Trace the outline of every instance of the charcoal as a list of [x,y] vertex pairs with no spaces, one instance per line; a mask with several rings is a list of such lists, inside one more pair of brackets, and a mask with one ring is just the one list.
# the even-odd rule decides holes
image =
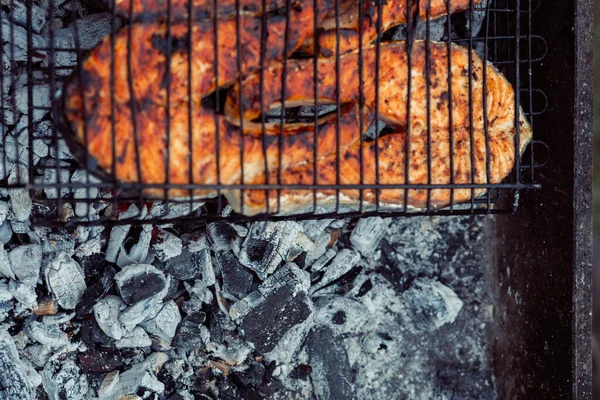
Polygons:
[[167,280],[162,272],[151,265],[145,264],[133,264],[124,268],[114,276],[120,295],[127,304],[131,305],[154,296],[167,288]]
[[138,326],[129,332],[125,332],[120,339],[116,340],[115,345],[118,349],[127,348],[133,348],[148,347],[152,345],[152,342],[145,330]]
[[50,315],[44,315],[42,318],[42,322],[45,324],[50,325],[54,325],[63,324],[68,322],[74,318],[75,314],[74,312],[69,313],[63,312],[59,313],[57,313]]
[[114,283],[113,279],[116,271],[112,266],[108,266],[100,277],[94,280],[91,285],[87,287],[75,309],[77,318],[80,318],[92,311],[94,305],[106,295],[112,287]]
[[76,38],[78,38],[79,46],[82,51],[90,50],[97,45],[100,41],[111,33],[112,27],[111,21],[114,21],[115,29],[119,29],[121,24],[119,19],[113,19],[111,13],[99,13],[84,16],[69,26]]
[[201,346],[204,342],[203,337],[208,341],[210,337],[210,333],[207,327],[202,324],[204,322],[197,318],[185,316],[178,328],[177,332],[175,336],[174,346],[183,350],[188,351]]
[[212,263],[209,250],[201,250],[203,251],[193,253],[186,249],[183,249],[180,255],[174,257],[166,261],[164,270],[179,280],[187,280],[198,279],[202,277],[203,271],[207,268],[206,264]]
[[125,304],[119,297],[110,295],[97,302],[93,307],[95,320],[102,331],[108,336],[117,340],[119,340],[125,333],[125,328],[119,319],[119,316],[125,308]]
[[[116,263],[118,255],[131,228],[131,225],[117,225],[112,228],[106,251],[106,261]],[[144,218],[147,214],[147,210],[145,206],[140,211],[136,205],[131,205],[128,210],[119,214],[119,219],[133,218],[139,215],[140,218]]]
[[209,323],[210,337],[212,342],[219,344],[223,342],[223,327],[224,321],[227,317],[217,306],[213,305],[211,308],[211,312],[209,315]]
[[265,373],[265,368],[262,364],[255,362],[251,362],[249,366],[244,370],[235,370],[231,373],[233,380],[244,386],[256,387],[261,384]]
[[9,293],[22,305],[27,308],[33,308],[37,306],[37,295],[34,287],[28,284],[11,280],[9,283]]
[[30,286],[34,286],[37,284],[42,261],[42,247],[38,244],[31,244],[27,245],[22,245],[14,248],[8,255],[12,268],[18,280]]
[[315,302],[315,315],[314,320],[316,324],[327,326],[336,334],[340,335],[345,334],[359,334],[364,331],[369,322],[369,311],[359,302],[347,297],[331,295],[319,297]]
[[321,399],[336,400],[356,399],[356,397],[353,391],[353,377],[347,354],[340,340],[336,338],[330,328],[326,327],[320,327],[312,330],[309,334],[306,341],[306,346],[310,363],[312,369],[310,375],[316,397]]
[[94,318],[84,320],[81,324],[81,339],[88,347],[92,348],[95,346],[100,345],[108,347],[114,347],[115,340],[104,333],[98,325]]
[[32,387],[31,380],[28,376],[27,367],[22,363],[13,340],[7,332],[0,330],[0,398],[6,399],[23,400],[32,400],[36,398],[35,393],[35,387]]
[[355,249],[361,253],[364,257],[368,257],[374,253],[391,220],[378,217],[373,217],[371,218],[365,218],[358,220],[358,221],[350,236],[350,241]]
[[69,341],[67,334],[61,330],[57,325],[47,325],[37,321],[29,321],[25,326],[25,330],[28,336],[32,339],[45,346],[52,348],[58,348],[67,345]]
[[266,300],[257,307],[251,310],[242,320],[240,326],[243,338],[253,344],[259,353],[266,353],[272,350],[285,333],[292,327],[301,323],[307,319],[311,313],[311,309],[310,300],[304,291],[291,298],[289,289],[284,285],[267,296]]
[[59,400],[64,399],[83,400],[87,398],[89,387],[85,374],[81,374],[79,367],[71,360],[60,360],[56,359],[47,363],[42,373],[43,385],[45,391],[48,396],[49,400]]
[[[9,189],[9,195],[11,199],[11,204],[15,220],[20,221],[28,220],[32,211],[32,201],[28,189]],[[17,176],[13,173],[18,169],[14,169],[8,179],[9,184],[13,184],[17,183]],[[27,170],[23,167],[21,170],[21,182],[24,182],[27,178]]]
[[348,272],[357,265],[361,258],[359,253],[348,249],[341,249],[325,270],[325,272],[321,280],[317,284],[312,286],[310,292],[312,294],[325,287]]
[[158,259],[162,261],[166,261],[175,257],[179,256],[182,252],[183,247],[182,240],[171,232],[162,229],[158,229],[155,240],[152,246],[156,255]]
[[2,245],[8,243],[11,239],[13,234],[10,221],[7,220],[0,224],[0,245]]
[[[70,180],[72,184],[82,186],[75,189],[73,197],[76,199],[90,199],[98,197],[98,188],[94,187],[93,184],[101,182],[99,180],[85,170],[79,169],[73,173]],[[91,205],[86,202],[75,202],[75,214],[80,217],[86,217],[91,213],[93,209]]]
[[235,230],[228,224],[223,222],[215,222],[207,225],[207,236],[211,244],[214,251],[227,251],[231,249],[231,242],[237,239],[237,234]]
[[149,212],[149,217],[161,218],[166,220],[179,218],[186,216],[198,211],[202,207],[204,203],[195,201],[190,207],[189,202],[179,203],[161,203],[157,202],[153,203]]
[[33,32],[39,34],[46,23],[48,17],[46,9],[43,8],[35,4],[29,3],[27,4],[31,4],[31,24],[28,23],[29,19],[27,14],[28,6],[23,2],[13,0],[11,3],[11,9],[10,11],[11,21],[20,26],[26,28],[29,26]]
[[11,222],[11,228],[14,234],[27,234],[30,230],[31,223],[30,220],[22,221],[18,221],[20,220],[13,219]]
[[10,212],[10,208],[8,203],[5,201],[0,201],[0,224],[2,224],[8,217]]
[[210,289],[208,289],[204,282],[200,280],[196,280],[194,285],[192,286],[185,282],[184,283],[185,288],[192,297],[194,299],[202,303],[210,304],[213,299],[213,294]]
[[332,260],[334,259],[337,254],[337,252],[336,251],[332,249],[328,249],[324,254],[313,263],[312,262],[311,269],[313,271],[319,271],[323,270],[326,265]]
[[232,252],[220,252],[215,255],[216,264],[220,269],[223,280],[223,292],[234,299],[239,299],[247,295],[250,291],[253,279],[252,274],[243,267]]
[[249,234],[245,239],[240,250],[239,259],[242,264],[256,272],[260,278],[264,280],[270,274],[286,259],[292,247],[296,242],[298,234],[301,232],[302,228],[298,223],[290,221],[285,221],[280,223],[270,222],[256,222],[252,224]]
[[11,264],[8,253],[7,252],[2,245],[1,247],[0,245],[0,276],[11,279],[16,279],[16,277],[12,269]]
[[[152,225],[143,225],[140,227],[134,227],[129,231],[130,235],[124,241],[118,256],[116,263],[119,267],[123,268],[131,264],[138,263],[143,263],[146,259],[148,255],[150,243],[152,235]],[[138,239],[131,235],[132,232],[139,232]]]
[[318,238],[322,235],[325,230],[333,221],[332,219],[317,219],[313,220],[307,220],[300,222],[303,228],[304,233],[314,241],[316,242]]
[[149,334],[157,336],[168,343],[171,342],[176,332],[178,324],[181,322],[181,317],[179,309],[174,301],[167,301],[160,311],[155,317],[143,322],[141,325]]
[[163,290],[154,296],[134,304],[128,307],[119,314],[119,319],[127,331],[131,331],[135,326],[143,322],[156,316],[162,308],[162,301],[168,290],[168,286]]
[[312,367],[310,365],[304,364],[300,364],[289,373],[289,376],[294,379],[301,379],[299,380],[307,381],[312,371]]
[[47,240],[43,240],[43,252],[47,254],[52,253],[64,252],[71,256],[74,252],[75,244],[75,239],[72,234],[66,231],[57,231],[48,233]]
[[[164,391],[164,385],[155,377],[169,357],[164,353],[152,353],[147,359],[140,363],[134,365],[127,371],[120,373],[116,370],[114,374],[109,374],[101,386],[98,393],[100,400],[107,400],[118,399],[128,395],[137,393],[139,389],[146,389],[161,395]],[[107,383],[107,379],[111,381],[111,383]]]
[[[48,199],[55,199],[59,197],[58,192],[59,194],[58,188],[56,187],[58,183],[68,184],[70,179],[69,171],[65,169],[60,169],[58,175],[56,169],[51,169],[49,168],[44,170],[44,176],[43,180],[44,188],[44,192]],[[60,187],[60,196],[61,198],[69,194],[70,190],[68,187]]]
[[111,349],[89,349],[84,352],[78,354],[78,364],[82,371],[96,373],[107,373],[123,366],[123,359],[121,354],[119,351]]
[[54,296],[60,306],[65,309],[70,310],[75,309],[78,303],[87,287],[85,283],[85,275],[81,266],[66,253],[62,252],[57,254],[53,261],[47,267],[45,271],[45,278],[48,289]]
[[427,331],[433,331],[448,323],[453,323],[463,307],[463,303],[452,289],[437,281],[426,278],[417,278],[406,292],[403,293],[403,298],[406,303],[406,311],[418,330]]

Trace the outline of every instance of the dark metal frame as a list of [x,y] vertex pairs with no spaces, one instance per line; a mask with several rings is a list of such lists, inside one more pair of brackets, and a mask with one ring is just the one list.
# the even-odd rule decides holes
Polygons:
[[[114,174],[107,174],[97,169],[87,153],[87,127],[84,127],[84,146],[79,146],[73,143],[72,134],[62,119],[62,106],[61,99],[55,97],[57,86],[57,70],[62,67],[55,66],[54,57],[59,52],[75,52],[79,61],[83,61],[84,55],[79,44],[79,36],[75,25],[75,49],[62,49],[54,47],[54,30],[50,24],[50,48],[41,49],[33,46],[31,23],[28,32],[28,54],[27,71],[30,84],[28,90],[29,101],[28,138],[29,143],[28,166],[29,176],[25,178],[18,175],[16,183],[5,184],[10,188],[27,188],[36,202],[48,203],[56,210],[54,218],[43,219],[35,222],[42,224],[122,224],[131,223],[134,218],[139,222],[139,216],[118,220],[118,212],[95,219],[73,217],[68,221],[60,221],[61,211],[65,203],[85,203],[90,204],[102,201],[112,204],[114,211],[124,204],[137,204],[140,211],[148,202],[181,203],[188,203],[191,211],[194,203],[199,201],[208,204],[200,214],[196,213],[192,216],[202,222],[227,219],[234,220],[275,219],[291,219],[349,217],[383,215],[448,215],[503,214],[516,212],[521,191],[525,189],[539,189],[540,185],[535,181],[535,169],[545,165],[545,162],[536,162],[534,150],[538,147],[546,147],[543,142],[534,140],[529,147],[529,156],[522,159],[519,154],[519,145],[515,146],[515,167],[513,172],[502,184],[456,184],[452,173],[450,184],[435,185],[431,183],[431,168],[429,168],[427,184],[404,184],[384,185],[379,183],[378,150],[376,145],[376,164],[377,176],[375,185],[360,184],[356,185],[341,185],[339,165],[340,150],[337,151],[338,164],[336,185],[317,185],[317,166],[314,167],[314,185],[295,185],[281,184],[281,173],[276,183],[269,182],[259,185],[248,185],[243,182],[243,174],[244,163],[242,162],[242,182],[238,185],[222,185],[219,178],[216,185],[183,184],[170,184],[167,170],[165,183],[149,185],[138,183],[126,183],[118,181]],[[525,98],[524,110],[533,128],[535,117],[543,113],[546,107],[544,103],[546,96],[540,89],[534,88],[531,72],[526,74],[527,78],[523,79],[524,72],[535,70],[535,66],[544,58],[547,46],[545,40],[540,36],[534,35],[531,21],[533,12],[539,7],[539,0],[490,0],[486,7],[477,9],[486,12],[486,20],[484,24],[484,34],[475,38],[469,32],[469,38],[461,40],[454,40],[450,37],[451,21],[447,20],[447,35],[446,42],[449,48],[452,43],[466,44],[472,52],[477,41],[483,42],[483,61],[491,60],[507,77],[515,87],[515,99],[516,111],[521,105],[521,100]],[[57,155],[59,151],[59,139],[63,138],[69,142],[73,151],[83,166],[91,173],[102,177],[102,183],[92,183],[88,172],[85,183],[66,183],[58,182],[52,186],[59,192],[58,199],[47,199],[40,192],[49,185],[34,182],[35,176],[45,168],[54,168],[59,181],[61,168],[60,162],[45,166],[33,166],[33,147],[34,133],[33,111],[40,108],[34,104],[32,81],[34,77],[34,72],[38,67],[33,60],[33,54],[37,51],[49,51],[49,66],[48,71],[51,88],[52,106],[50,110],[56,122],[53,129],[53,144]],[[240,189],[243,197],[243,190],[256,189],[272,190],[293,189],[313,190],[313,207],[315,211],[291,216],[281,216],[277,215],[248,217],[236,214],[223,215],[224,203],[220,195],[221,189]],[[420,211],[412,211],[407,206],[408,190],[404,191],[405,199],[403,209],[391,212],[384,210],[377,204],[375,211],[366,211],[362,204],[364,190],[375,189],[378,204],[379,189],[428,189],[428,207]],[[361,203],[358,211],[349,212],[341,211],[339,199],[341,189],[359,189]],[[336,207],[332,212],[316,213],[317,198],[316,194],[319,189],[330,189],[336,191]],[[451,206],[440,210],[431,208],[430,197],[432,189],[451,189]],[[191,200],[192,189],[216,189],[220,196],[213,200]],[[416,19],[408,22],[407,30],[409,75],[410,71],[412,43],[415,39],[415,29]],[[454,200],[455,189],[471,189],[471,201],[465,205],[457,205]],[[86,198],[61,198],[60,193],[62,188],[85,189],[87,194]],[[189,189],[190,200],[169,199],[170,188]],[[149,187],[163,189],[165,194],[164,199],[151,199],[144,195],[142,189]],[[114,50],[116,26],[116,14],[113,0],[111,10],[113,14],[110,39]],[[101,200],[90,196],[91,188],[109,192],[107,198]],[[111,62],[111,102],[114,112],[114,53]],[[261,68],[264,64],[266,18],[263,17],[262,41]],[[115,120],[113,114],[112,127],[113,171],[115,171]],[[78,69],[72,76],[77,78],[82,92],[85,83],[82,69]],[[167,113],[165,126],[167,149],[171,140],[169,114]],[[135,107],[131,107],[133,118],[134,139],[136,150],[139,155],[135,118]],[[381,43],[381,35],[376,39],[377,57],[377,71],[375,79],[379,82],[379,47]],[[515,113],[515,144],[520,142],[518,113]],[[191,92],[188,105],[189,119],[189,136],[191,140],[192,114]],[[150,219],[143,219],[144,223],[167,222],[164,215]],[[238,69],[241,65],[240,36],[238,29],[237,43],[238,47],[237,61]],[[128,60],[130,70],[129,77],[130,92],[133,92],[133,77],[131,73],[131,51]],[[219,165],[219,132],[217,123],[216,139],[217,165]],[[360,49],[359,73],[361,78],[361,84],[359,89],[362,94],[362,49]],[[281,133],[284,128],[283,121],[286,116],[285,103],[281,107]],[[427,17],[425,39],[429,44],[430,34],[430,21]],[[486,162],[487,183],[490,181],[489,150]],[[474,194],[476,189],[486,189],[486,194],[477,199]],[[336,65],[339,80],[339,39],[337,43]],[[264,126],[265,118],[263,114],[263,149],[266,161],[265,133]],[[50,21],[53,16],[54,0],[49,0]],[[336,1],[336,25],[339,30],[339,5]],[[339,123],[341,104],[338,96],[336,116]],[[192,13],[188,12],[187,24],[191,27],[194,22]],[[171,31],[172,18],[167,18],[167,30],[169,35]],[[170,102],[170,85],[167,84],[167,108]],[[376,104],[378,104],[379,88],[378,82],[375,87]],[[375,110],[376,132],[379,127],[378,110]],[[487,126],[487,120],[485,126],[486,147],[489,149]],[[427,96],[428,120],[431,112],[429,95]],[[473,108],[472,81],[470,87],[471,95],[469,107]],[[365,131],[363,117],[361,112],[360,125],[361,131]],[[486,81],[484,68],[483,89],[485,102]],[[263,96],[264,80],[261,75],[261,101]],[[408,130],[406,147],[410,147],[410,130]],[[188,69],[189,79],[193,79],[191,63]],[[238,0],[237,25],[241,24]],[[167,0],[168,14],[171,14],[171,0]],[[405,182],[409,182],[408,177],[409,168],[405,168]],[[219,39],[215,22],[215,45]],[[215,58],[215,70],[218,78],[217,62],[218,58],[216,53]],[[170,52],[167,48],[167,65],[170,65]],[[30,23],[32,19],[31,6],[27,16]],[[407,96],[407,108],[410,109],[411,96]],[[166,165],[169,169],[169,155],[167,150],[166,155]],[[450,151],[450,164],[453,171],[453,155]],[[363,170],[363,151],[360,157],[361,171]],[[450,121],[450,139],[452,144],[452,121]],[[535,108],[536,97],[541,105],[539,109]],[[138,178],[143,172],[138,162]],[[407,154],[406,160],[407,167],[410,162],[410,154]],[[282,92],[285,92],[285,67]],[[315,103],[318,108],[317,90],[315,90]],[[315,112],[315,128],[318,124],[318,116]],[[289,61],[287,55],[282,61],[284,65]],[[133,0],[131,1],[130,18],[133,12]],[[377,12],[381,18],[381,1]],[[339,144],[340,129],[338,123],[337,134]],[[472,115],[471,117],[471,138],[473,138]],[[167,67],[167,83],[171,73]],[[471,0],[471,9],[476,9],[473,0]],[[241,159],[243,154],[243,140],[240,151]],[[471,158],[474,162],[474,153],[471,147]],[[190,167],[190,182],[194,182]],[[407,0],[410,15],[411,1]],[[190,155],[194,144],[190,141]],[[360,6],[367,0],[358,0]],[[216,104],[220,103],[218,90]],[[451,0],[446,0],[449,10]],[[128,45],[131,46],[131,30]],[[427,70],[429,66],[429,56],[427,56]],[[315,58],[314,68],[316,72],[317,63]],[[429,6],[425,12],[429,17]],[[469,23],[473,23],[472,12]],[[243,130],[243,119],[239,122]],[[238,76],[238,82],[241,83],[242,77]],[[32,5],[32,0],[28,0],[28,5]],[[215,10],[218,0],[214,0]],[[470,179],[474,180],[474,170]],[[521,45],[523,41],[527,42],[526,46]],[[315,144],[318,139],[315,131]],[[359,34],[362,40],[362,28]],[[447,61],[451,66],[451,57]],[[429,81],[426,89],[429,93]],[[85,102],[83,109],[85,119]],[[193,158],[189,162],[193,166]],[[288,26],[285,34],[287,39]],[[262,0],[264,6],[267,0]],[[361,15],[360,22],[365,17]],[[361,146],[364,140],[361,136]],[[281,151],[282,141],[279,141]],[[379,17],[378,25],[382,22]],[[315,43],[317,38],[315,29]],[[319,82],[315,82],[316,89]],[[189,33],[191,41],[191,28]]]

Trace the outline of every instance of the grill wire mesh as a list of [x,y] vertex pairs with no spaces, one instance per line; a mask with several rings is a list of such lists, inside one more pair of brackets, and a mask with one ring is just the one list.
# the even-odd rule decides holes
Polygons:
[[[502,183],[465,183],[432,184],[431,167],[427,183],[380,184],[378,180],[373,184],[344,185],[340,183],[340,149],[338,144],[336,181],[334,185],[319,185],[315,173],[314,185],[298,185],[280,183],[281,172],[276,182],[254,185],[244,183],[244,162],[241,162],[242,180],[236,185],[216,184],[206,185],[194,184],[191,172],[188,184],[170,184],[167,172],[165,182],[157,184],[129,183],[121,181],[113,174],[96,174],[98,168],[84,145],[82,153],[73,151],[77,158],[60,155],[69,152],[65,147],[65,140],[70,143],[72,134],[64,123],[63,86],[70,75],[79,80],[81,92],[85,91],[86,77],[82,69],[75,66],[82,64],[90,50],[82,47],[82,34],[74,23],[74,47],[62,46],[53,26],[49,24],[49,41],[41,43],[35,39],[33,0],[28,0],[26,29],[26,66],[19,76],[15,73],[20,56],[15,48],[15,24],[8,24],[14,16],[13,1],[3,2],[1,49],[4,70],[0,84],[14,95],[18,80],[26,78],[26,119],[20,136],[5,134],[13,123],[7,114],[18,115],[17,102],[2,99],[3,141],[3,170],[6,176],[0,185],[10,190],[26,189],[34,202],[34,222],[41,225],[66,224],[117,224],[163,222],[185,216],[199,221],[264,219],[266,215],[244,216],[244,209],[233,213],[220,193],[224,190],[239,189],[242,193],[250,189],[277,190],[294,189],[312,191],[312,209],[291,215],[268,215],[272,219],[286,219],[348,217],[380,215],[449,215],[511,213],[516,211],[521,190],[539,188],[534,170],[545,165],[547,146],[534,139],[521,157],[515,145],[515,167]],[[543,37],[535,34],[530,17],[540,6],[540,0],[488,0],[477,5],[471,0],[471,12],[455,14],[446,19],[442,41],[449,47],[452,42],[477,52],[483,60],[492,62],[506,77],[515,89],[515,110],[521,105],[534,132],[536,118],[540,118],[547,106],[543,90],[532,86],[532,76],[543,60],[547,48]],[[347,209],[340,200],[341,190],[358,189],[362,196],[365,191],[374,190],[378,198],[383,189],[404,189],[405,201],[411,190],[427,190],[429,200],[433,189],[471,189],[471,200],[459,205],[452,196],[448,207],[434,209],[430,202],[421,209],[408,208],[406,200],[401,207],[392,210],[379,206],[365,207],[362,201],[356,209]],[[380,47],[391,37],[406,36],[409,73],[413,43],[418,39],[430,40],[433,20],[419,21],[409,18],[407,24],[381,35],[375,40],[376,55],[375,98],[379,98]],[[262,115],[261,122],[279,122],[286,121],[303,118],[317,126],[323,106],[315,94],[315,108],[306,115],[297,107],[282,107]],[[118,17],[113,2],[106,7],[111,14],[108,40],[114,45],[117,32],[130,23]],[[333,190],[336,195],[335,205],[327,209],[317,209],[317,190]],[[213,199],[194,198],[191,193],[197,189],[215,189],[219,194]],[[71,1],[48,0],[46,11],[51,22],[59,4],[62,8]],[[44,142],[54,157],[41,157],[34,152],[36,140]],[[237,40],[237,66],[241,67],[242,42],[239,28],[236,38],[219,38],[217,33],[215,40]],[[175,188],[189,190],[189,198],[173,198],[168,190]],[[337,103],[330,113],[339,122],[343,105],[337,95]],[[336,93],[341,86],[339,66],[341,54],[336,53]],[[144,190],[150,187],[164,191],[164,196],[148,196]],[[213,98],[214,104],[221,104],[226,93],[217,89]],[[168,144],[172,138],[168,112],[164,132]],[[480,33],[473,32],[474,18],[482,18]],[[375,132],[384,127],[375,108]],[[278,12],[289,19],[292,0],[288,0],[288,7]],[[113,156],[115,152],[114,135],[119,129],[112,117]],[[74,22],[81,17],[75,5],[70,7]],[[186,18],[189,29],[197,22],[189,12]],[[171,21],[172,0],[168,0],[166,20]],[[428,96],[427,117],[436,112]],[[519,143],[518,117],[515,117],[515,143]],[[406,157],[405,182],[410,182],[408,175],[410,157]],[[462,21],[464,32],[458,32],[453,21]],[[337,1],[334,11],[339,25],[340,5]],[[360,119],[360,132],[367,132],[366,121]],[[242,17],[238,0],[236,18],[239,24]],[[64,65],[63,57],[75,59],[72,65]],[[192,147],[191,132],[193,121],[189,118],[189,142]],[[217,160],[219,156],[219,131],[216,135]],[[131,73],[128,84],[134,86],[136,77]],[[421,6],[408,0],[407,9]],[[341,131],[338,124],[336,137],[339,145]],[[485,189],[484,195],[476,196],[476,189]],[[20,168],[11,164],[11,157],[16,158]],[[291,59],[286,54],[281,61],[284,65]],[[169,150],[164,155],[169,169]],[[242,84],[243,76],[238,76],[235,83]],[[357,0],[360,9],[367,0]],[[169,48],[166,59],[169,66],[171,53]],[[380,18],[383,1],[377,7]],[[171,86],[167,84],[167,105]],[[407,110],[413,96],[407,96]],[[377,140],[361,136],[360,141]],[[47,90],[37,90],[41,82]],[[137,172],[144,172],[138,161]],[[15,157],[7,150],[13,146]],[[359,66],[363,52],[359,49]],[[48,129],[40,135],[42,125]],[[244,141],[240,141],[242,158]],[[284,73],[283,92],[287,81]],[[411,135],[407,131],[406,140],[410,141]],[[170,21],[167,36],[173,27]],[[137,40],[130,33],[129,41]],[[281,40],[287,40],[287,30]],[[319,28],[315,17],[314,28]],[[40,120],[35,114],[45,115]],[[473,107],[471,95],[469,107]],[[265,140],[264,132],[259,140]]]

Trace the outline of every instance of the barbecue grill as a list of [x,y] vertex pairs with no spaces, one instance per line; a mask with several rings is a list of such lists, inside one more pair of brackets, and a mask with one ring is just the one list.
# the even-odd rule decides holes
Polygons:
[[[2,182],[0,195],[22,196],[34,202],[33,224],[40,226],[117,225],[168,223],[203,224],[215,221],[288,220],[336,218],[498,214],[493,228],[497,234],[489,249],[497,269],[498,306],[495,345],[491,350],[500,398],[586,398],[590,392],[591,370],[589,351],[589,278],[587,268],[590,259],[591,105],[591,1],[489,0],[477,5],[471,0],[470,10],[438,21],[409,18],[407,24],[392,29],[374,40],[377,51],[389,39],[406,39],[410,74],[412,45],[417,40],[440,40],[449,47],[455,42],[495,65],[515,88],[515,111],[521,106],[535,134],[523,154],[519,153],[520,133],[518,114],[515,118],[514,170],[500,183],[491,183],[488,157],[486,183],[465,183],[433,184],[430,170],[427,183],[410,183],[407,157],[404,184],[340,184],[339,161],[335,185],[319,185],[316,176],[313,185],[296,185],[269,181],[261,185],[244,183],[243,162],[241,184],[195,184],[192,178],[185,184],[165,183],[124,182],[100,167],[84,143],[77,142],[65,114],[64,85],[75,78],[85,92],[86,78],[81,65],[97,42],[90,44],[75,22],[71,38],[56,34],[58,29],[49,23],[49,43],[37,41],[36,11],[47,12],[53,22],[56,3],[65,1],[49,0],[45,10],[28,0],[23,32],[5,22],[10,17],[1,12],[1,43],[11,43],[0,50],[4,71],[14,69],[17,62],[27,60],[22,75],[2,74],[0,86],[15,94],[19,80],[26,80],[25,89],[8,104],[2,98],[0,109],[3,126],[16,126],[17,134],[3,136]],[[275,212],[250,217],[231,210],[221,193],[230,189],[276,191],[295,189],[312,192],[312,206],[309,211],[288,215]],[[404,189],[405,199],[411,191],[426,190],[430,199],[433,190],[471,190],[470,202],[456,203],[452,194],[448,207],[410,208],[407,201],[393,211],[380,205],[348,209],[341,204],[342,191],[351,189],[362,192]],[[282,124],[299,121],[313,123],[315,127],[325,111],[339,122],[343,105],[338,97],[335,106],[319,104],[318,97],[313,108],[282,106],[261,116],[261,122]],[[109,43],[114,43],[118,31],[136,18],[131,7],[127,18],[121,17],[112,0],[106,7],[112,15],[104,24]],[[361,143],[376,140],[385,127],[375,107],[375,125],[370,129],[361,119]],[[335,207],[323,210],[317,207],[318,190],[334,190],[336,197]],[[220,115],[226,91],[218,90],[206,102]],[[216,190],[216,198],[197,198],[192,192],[205,189]],[[165,2],[167,22],[182,17],[172,14],[171,0]],[[173,188],[190,192],[186,198],[175,198],[169,194]],[[407,0],[408,14],[419,13],[418,6]],[[191,28],[195,22],[192,11],[182,20]],[[168,117],[165,126],[166,143],[170,143],[171,131]],[[72,2],[73,21],[78,18],[77,2]],[[436,112],[428,97],[427,115]],[[112,135],[120,129],[112,118]],[[339,3],[333,12],[339,25]],[[136,77],[128,75],[129,85],[134,86]],[[147,188],[164,194],[150,196]],[[11,0],[2,4],[14,11]],[[24,117],[16,121],[11,119],[20,112]],[[285,56],[281,62],[285,65],[292,57]],[[406,133],[407,149],[412,137]],[[238,50],[237,65],[243,63]],[[474,107],[471,91],[469,109]],[[237,47],[242,47],[238,30]],[[377,9],[381,21],[381,1]],[[519,300],[510,293],[520,292]],[[340,51],[334,56],[339,64]],[[236,18],[242,17],[238,6]]]

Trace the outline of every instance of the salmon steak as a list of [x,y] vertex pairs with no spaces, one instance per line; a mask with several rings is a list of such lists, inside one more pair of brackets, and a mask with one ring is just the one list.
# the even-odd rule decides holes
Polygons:
[[[272,174],[271,181],[277,178],[282,185],[400,185],[497,184],[505,179],[532,138],[532,131],[521,109],[516,107],[514,90],[504,76],[490,63],[485,64],[477,54],[461,46],[435,42],[415,41],[412,48],[410,71],[406,41],[382,43],[380,49],[379,87],[376,91],[376,46],[370,45],[363,49],[363,89],[364,107],[377,112],[380,119],[389,126],[388,133],[375,140],[362,143],[355,141],[337,154],[315,159],[309,153],[307,159]],[[335,58],[320,58],[317,64],[317,76],[311,59],[294,60],[287,63],[285,73],[282,63],[274,63],[262,71],[264,85],[261,98],[261,74],[253,73],[244,79],[240,87],[234,86],[229,92],[224,113],[233,125],[240,121],[249,129],[259,116],[270,108],[283,106],[315,105],[315,81],[318,85],[317,97],[320,104],[337,104],[348,104],[359,104],[361,96],[358,51],[340,56],[338,79]],[[318,206],[344,205],[354,209],[379,207],[393,209],[405,206],[409,209],[440,208],[455,203],[467,202],[485,192],[484,188],[428,189],[341,189],[338,194],[335,190],[319,189],[316,194]],[[236,210],[243,206],[246,213],[282,212],[291,213],[311,208],[315,201],[312,191],[291,189],[269,191],[270,205],[268,211],[265,191],[251,190],[229,195]],[[286,86],[282,97],[284,74]]]
[[[363,0],[362,7],[358,0],[337,0],[341,2],[338,8],[338,17],[336,22],[335,10],[329,13],[320,25],[320,29],[318,33],[319,48],[319,55],[328,57],[335,56],[339,39],[340,54],[355,50],[360,46],[368,44],[374,41],[378,35],[394,27],[407,24],[410,18],[418,17],[420,21],[433,20],[454,13],[467,10],[479,4],[482,0],[390,0],[383,2],[368,0]],[[310,36],[298,52],[310,54],[315,54],[314,38]]]
[[[205,106],[203,99],[218,88],[231,86],[240,74],[248,73],[292,53],[311,35],[315,11],[311,0],[304,4],[295,0],[289,12],[290,18],[277,13],[265,15],[268,24],[263,24],[262,16],[246,16],[242,18],[218,19],[216,28],[213,20],[201,20],[193,24],[191,33],[186,23],[173,23],[170,27],[165,23],[136,23],[119,31],[114,37],[114,49],[109,36],[93,50],[65,86],[63,99],[65,119],[75,139],[74,144],[97,162],[99,171],[117,181],[147,185],[146,194],[158,197],[213,196],[216,190],[207,188],[192,191],[176,188],[166,191],[155,187],[164,184],[211,185],[242,182],[240,172],[227,173],[227,165],[217,165],[217,158],[234,168],[234,160],[245,156],[247,150],[240,150],[244,142],[235,133],[243,130],[230,127],[222,115]],[[319,14],[323,16],[331,9],[331,0],[318,0]],[[267,125],[266,135],[278,136],[281,128]],[[245,148],[261,148],[252,143],[258,141],[254,137]],[[293,125],[284,130],[296,134]],[[263,25],[268,30],[261,34]]]

